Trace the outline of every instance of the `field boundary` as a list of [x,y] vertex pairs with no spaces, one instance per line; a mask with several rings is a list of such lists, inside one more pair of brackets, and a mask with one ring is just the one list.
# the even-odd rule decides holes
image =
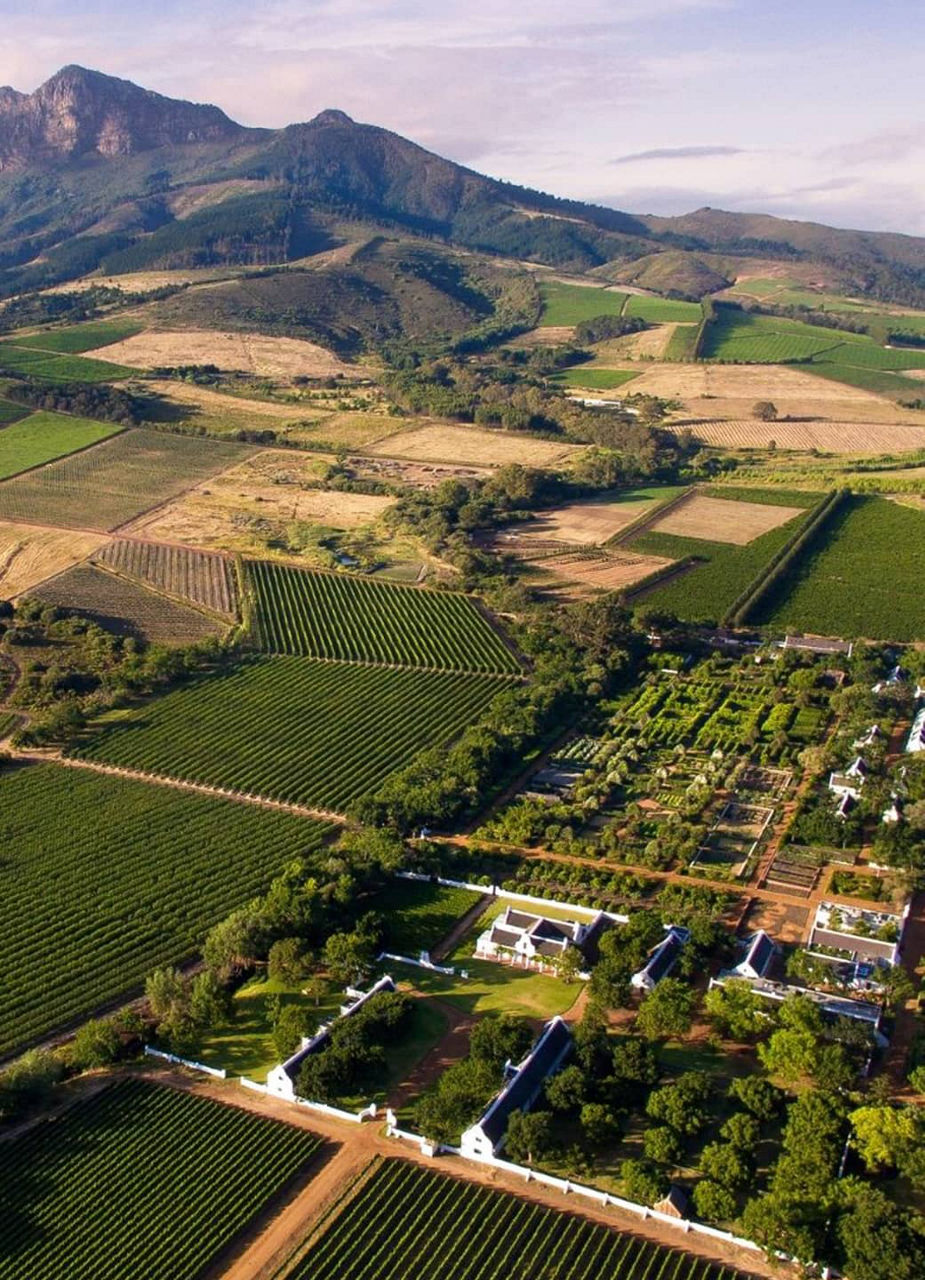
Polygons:
[[604,548],[610,548],[620,546],[649,529],[651,525],[673,510],[698,492],[698,486],[690,485],[679,493],[656,503],[653,507],[643,512],[606,542],[600,545]]
[[[231,617],[211,610],[197,602],[184,597],[177,596],[159,587],[153,585],[147,580],[122,572],[105,562],[95,558],[110,542],[89,555],[88,560],[91,566],[131,586],[145,591],[152,595],[200,614],[209,620],[219,623],[230,630],[238,625],[238,616]],[[152,542],[146,545],[167,545]]]
[[[22,469],[0,479],[0,484],[41,470],[65,459],[69,459],[78,455],[107,444],[121,435],[129,433],[136,428],[113,424],[114,430],[104,437],[73,449],[68,452]],[[15,425],[26,425],[30,418],[41,412],[59,413],[57,410],[45,410],[33,408],[22,418],[13,423],[5,424],[3,429]],[[96,419],[83,418],[84,421],[97,422],[102,426],[110,425]],[[81,415],[65,414],[76,420],[81,420]],[[87,530],[87,532],[107,532],[104,530]]]

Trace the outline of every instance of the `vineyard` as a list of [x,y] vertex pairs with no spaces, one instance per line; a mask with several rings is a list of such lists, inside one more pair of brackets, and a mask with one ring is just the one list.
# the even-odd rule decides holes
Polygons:
[[303,1176],[322,1143],[313,1133],[202,1098],[138,1081],[123,1080],[74,1105],[60,1117],[46,1120],[1,1148],[0,1179],[4,1188],[4,1213],[0,1229],[0,1276],[12,1280],[44,1280],[66,1276],[71,1280],[122,1280],[130,1275],[150,1280],[192,1280],[227,1247],[228,1243],[298,1177]]
[[417,751],[451,741],[506,686],[495,678],[459,673],[373,667],[281,657],[254,658],[231,673],[204,678],[127,713],[118,713],[75,753],[88,759],[331,811],[343,811],[352,801],[376,788],[389,773],[404,766]]
[[146,641],[182,645],[222,633],[222,623],[190,607],[164,598],[135,583],[85,563],[75,567],[30,590],[30,595],[92,620],[115,634],[133,636]]
[[136,580],[145,585],[233,620],[237,612],[237,592],[233,567],[227,557],[182,547],[117,539],[101,549],[94,559],[120,575]]
[[80,354],[100,348],[131,337],[142,331],[142,326],[126,320],[107,320],[74,325],[66,328],[46,330],[27,337],[17,337],[13,340],[18,348],[29,348],[61,354]]
[[394,664],[415,667],[497,674],[519,672],[519,663],[470,598],[460,594],[393,585],[359,577],[307,571],[259,561],[246,563],[246,582],[253,599],[252,637],[256,645],[267,652],[346,661]]
[[780,317],[752,314],[728,307],[719,307],[715,320],[707,324],[701,352],[701,358],[746,363],[766,363],[775,364],[806,360],[849,344],[875,346],[869,338],[836,330],[831,330]]
[[309,819],[48,763],[18,769],[0,776],[0,841],[4,850],[0,881],[0,971],[8,976],[0,988],[0,1055],[138,987],[152,968],[194,955],[208,930],[234,908],[263,889],[286,862],[320,845],[327,828]]
[[624,311],[625,316],[638,317],[650,323],[669,323],[673,322],[699,324],[702,317],[702,308],[700,303],[641,295],[632,295],[628,298]]
[[0,479],[4,479],[26,470],[65,456],[109,437],[122,429],[117,426],[41,410],[25,418],[18,414],[19,420],[0,431]]
[[540,285],[540,296],[543,300],[543,315],[540,325],[567,325],[580,324],[584,320],[592,320],[599,316],[619,316],[627,295],[616,290],[579,284],[566,284],[558,280],[550,280]]
[[[36,524],[107,531],[248,456],[253,451],[243,445],[142,430],[127,431],[91,449],[57,461],[0,485],[0,518],[23,519]],[[102,435],[110,435],[115,428],[94,424]],[[13,427],[0,433],[4,438]]]
[[463,1275],[485,1280],[505,1280],[530,1276],[530,1280],[698,1280],[746,1280],[740,1272],[535,1203],[396,1160],[382,1161],[289,1273],[290,1280],[368,1280],[392,1280],[425,1273],[429,1280],[455,1280]]
[[752,621],[777,627],[798,628],[819,634],[897,641],[913,641],[925,635],[925,600],[921,588],[921,550],[925,540],[925,514],[882,498],[856,496],[848,499],[781,583],[760,604]]
[[3,342],[0,346],[0,371],[13,373],[55,382],[83,382],[92,383],[119,380],[137,376],[137,370],[100,360],[88,359],[78,355],[54,353],[50,351]]
[[31,408],[19,405],[11,401],[0,398],[0,425],[5,425],[17,421],[31,413]]

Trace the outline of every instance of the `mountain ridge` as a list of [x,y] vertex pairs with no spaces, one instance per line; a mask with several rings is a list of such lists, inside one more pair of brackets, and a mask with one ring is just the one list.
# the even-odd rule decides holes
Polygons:
[[378,126],[359,122],[329,106],[310,120],[271,130],[241,126],[216,106],[175,100],[104,73],[69,64],[30,94],[0,87],[0,297],[100,271],[108,272],[240,262],[259,265],[301,257],[339,219],[366,221],[473,251],[621,279],[651,257],[658,291],[696,297],[718,290],[735,278],[735,261],[724,267],[715,256],[737,259],[749,256],[814,265],[834,286],[886,300],[925,306],[925,239],[894,233],[853,231],[705,207],[679,217],[643,216],[550,195],[481,175]]

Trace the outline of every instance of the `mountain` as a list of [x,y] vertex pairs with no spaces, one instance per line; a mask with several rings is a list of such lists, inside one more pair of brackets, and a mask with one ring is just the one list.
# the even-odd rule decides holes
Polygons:
[[844,230],[706,208],[680,218],[639,217],[617,210],[562,199],[494,180],[446,160],[387,130],[355,122],[339,110],[325,110],[308,122],[274,130],[243,128],[214,107],[176,101],[100,73],[69,65],[31,94],[0,88],[0,297],[31,290],[98,271],[113,274],[144,269],[242,264],[266,266],[299,260],[344,241],[344,226],[358,225],[469,250],[643,283],[658,290],[697,297],[717,290],[734,279],[743,256],[797,264],[836,287],[896,302],[925,305],[925,239]]

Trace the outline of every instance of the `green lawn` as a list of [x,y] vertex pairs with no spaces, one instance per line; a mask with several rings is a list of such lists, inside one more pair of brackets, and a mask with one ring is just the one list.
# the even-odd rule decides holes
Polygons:
[[625,315],[632,317],[639,317],[650,323],[667,323],[676,322],[698,324],[703,314],[701,304],[696,302],[638,295],[632,295],[628,298],[625,308]]
[[610,369],[596,366],[579,366],[564,371],[556,376],[556,381],[569,387],[584,387],[592,389],[615,389],[639,376],[639,371]]
[[595,286],[583,286],[549,281],[540,284],[540,292],[543,302],[543,311],[540,323],[543,327],[570,326],[604,315],[617,315],[621,313],[627,295]]
[[318,1004],[312,995],[303,995],[300,986],[292,986],[260,976],[249,981],[234,994],[234,1020],[226,1027],[213,1031],[199,1042],[187,1056],[213,1067],[225,1069],[231,1077],[244,1075],[261,1083],[265,1082],[268,1071],[280,1060],[272,1041],[272,1027],[268,1009],[269,997],[279,995],[284,1005],[301,1004],[319,1024],[337,1015],[343,999],[343,989],[331,982],[325,983]]
[[0,430],[0,479],[5,479],[28,469],[65,456],[112,436],[123,429],[119,426],[41,410]]

